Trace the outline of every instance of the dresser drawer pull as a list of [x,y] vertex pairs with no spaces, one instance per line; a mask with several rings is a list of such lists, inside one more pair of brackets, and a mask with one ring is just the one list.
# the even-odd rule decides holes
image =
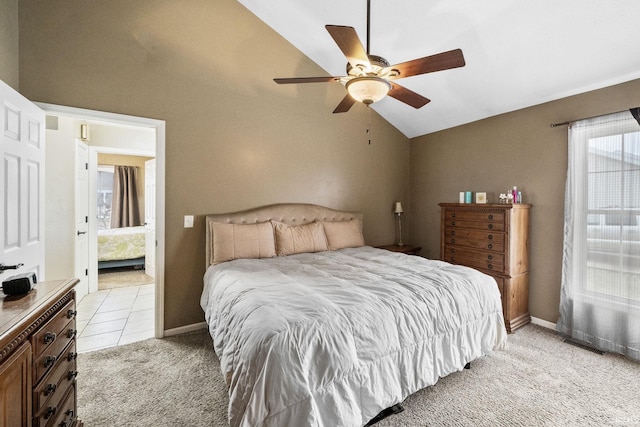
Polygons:
[[68,372],[67,379],[70,381],[77,377],[78,373],[79,372],[75,371],[72,370]]
[[57,409],[57,407],[53,407],[49,406],[45,411],[44,416],[45,419],[47,419],[56,413]]
[[490,244],[489,243],[487,247],[489,248],[487,249],[492,249],[493,247],[491,243]]
[[77,330],[73,329],[69,329],[67,333],[67,337],[70,339],[74,337],[77,333]]
[[456,222],[455,224],[455,221],[452,221],[451,224],[453,226],[455,226]]
[[450,232],[451,236],[454,236],[455,234],[455,230],[453,230]]
[[77,354],[76,352],[72,352],[68,354],[67,359],[69,361],[75,360],[77,358]]
[[488,227],[489,229],[493,229],[493,224],[489,224]]
[[487,259],[488,257],[488,260],[492,260],[493,258],[493,256],[492,255],[488,255]]
[[451,239],[450,242],[451,244],[455,244],[456,239],[455,241],[455,239]]
[[451,215],[452,218],[455,218],[456,217],[456,213],[454,211]]
[[489,220],[492,220],[493,219],[493,215],[491,214],[489,214],[488,217]]
[[455,262],[455,257],[451,257],[450,260],[450,262],[453,262],[451,263]]
[[67,318],[70,319],[74,318],[77,314],[77,312],[78,311],[69,309],[67,313]]
[[488,239],[491,240],[493,239],[493,236],[492,235],[488,235]]
[[56,338],[56,334],[52,332],[46,332],[43,338],[44,344],[49,344],[53,342]]
[[45,357],[44,362],[44,367],[47,368],[55,363],[58,357],[49,355]]
[[487,268],[491,270],[493,268],[492,264],[488,264],[487,267]]
[[44,394],[45,396],[49,396],[50,394],[54,393],[57,388],[57,385],[55,384],[47,384],[46,388],[45,386]]
[[456,251],[456,249],[450,249],[451,254],[452,253],[455,253]]

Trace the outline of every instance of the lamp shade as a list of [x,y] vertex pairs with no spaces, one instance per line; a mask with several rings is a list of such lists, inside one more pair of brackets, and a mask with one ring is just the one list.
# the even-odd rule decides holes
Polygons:
[[400,201],[395,203],[395,208],[394,213],[398,214],[403,213],[403,209]]
[[385,97],[391,88],[391,84],[382,78],[373,76],[364,76],[355,78],[346,82],[346,88],[350,96],[354,99],[367,105],[378,101]]

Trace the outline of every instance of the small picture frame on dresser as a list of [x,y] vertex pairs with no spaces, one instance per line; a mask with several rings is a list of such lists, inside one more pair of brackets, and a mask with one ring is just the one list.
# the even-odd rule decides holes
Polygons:
[[486,204],[487,202],[487,193],[485,192],[478,192],[476,193],[475,202],[478,204]]

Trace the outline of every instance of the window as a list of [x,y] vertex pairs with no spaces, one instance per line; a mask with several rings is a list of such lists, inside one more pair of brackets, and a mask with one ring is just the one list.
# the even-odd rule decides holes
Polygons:
[[113,166],[107,166],[99,165],[97,175],[97,226],[98,230],[109,229],[111,222],[112,196],[113,192],[114,169]]
[[560,302],[560,317],[557,324],[557,331],[601,349],[624,354],[633,359],[640,360],[640,259],[640,124],[629,111],[572,123],[569,132],[569,150],[565,202],[563,266]]
[[587,231],[587,273],[583,291],[600,293],[602,297],[616,297],[629,298],[640,302],[640,230],[638,219],[640,215],[640,131],[630,132],[612,130],[611,134],[588,139],[587,177]]

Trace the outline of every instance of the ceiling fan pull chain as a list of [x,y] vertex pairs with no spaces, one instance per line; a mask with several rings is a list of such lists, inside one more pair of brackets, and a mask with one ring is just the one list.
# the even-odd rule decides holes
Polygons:
[[367,128],[366,132],[368,136],[368,144],[371,145],[371,109],[369,105],[367,105],[368,115],[368,121]]

